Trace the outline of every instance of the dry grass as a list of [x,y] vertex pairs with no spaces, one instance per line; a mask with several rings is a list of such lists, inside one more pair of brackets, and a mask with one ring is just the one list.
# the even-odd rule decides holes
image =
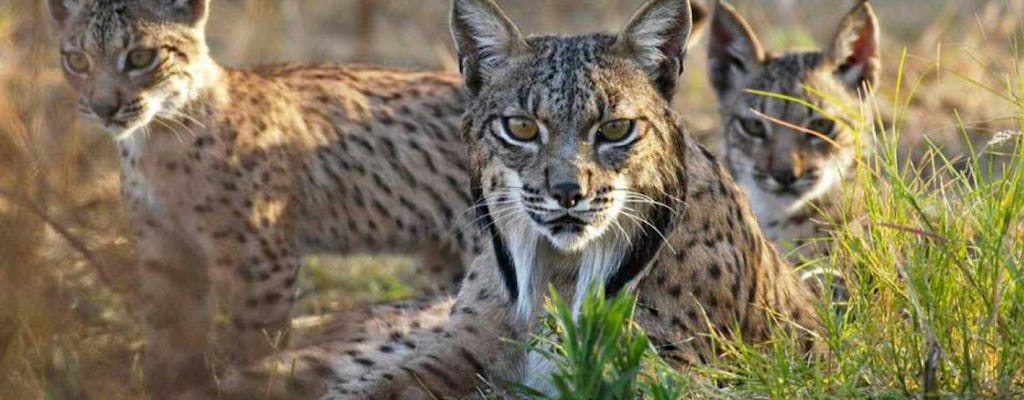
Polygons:
[[[139,353],[143,345],[133,315],[135,279],[118,192],[119,185],[112,141],[93,127],[80,124],[74,116],[74,98],[60,74],[53,28],[42,0],[8,0],[0,4],[0,372],[0,399],[132,399],[140,397]],[[898,54],[906,47],[909,53],[905,81],[917,86],[917,93],[899,116],[883,108],[884,121],[902,120],[903,153],[923,154],[926,142],[938,143],[945,154],[963,154],[967,142],[985,142],[993,131],[1020,126],[1020,111],[999,95],[1008,83],[999,80],[1007,69],[1019,68],[1021,51],[1008,38],[1022,39],[1022,26],[1013,16],[1024,15],[1024,0],[958,1],[904,0],[876,4],[885,29],[887,76],[878,95],[892,100]],[[210,40],[216,58],[230,65],[283,60],[363,62],[419,68],[452,68],[446,21],[447,7],[445,1],[415,2],[399,0],[217,0],[213,11]],[[408,295],[400,280],[403,262],[388,258],[364,258],[342,262],[311,261],[305,287],[322,289],[302,303],[305,312],[342,309],[356,302]],[[834,1],[794,0],[770,2],[736,1],[771,49],[806,46],[827,37],[840,17]],[[501,1],[526,32],[571,32],[618,28],[639,0],[544,1]],[[705,76],[703,44],[697,45],[676,104],[702,139],[715,147],[716,105]],[[339,272],[356,275],[355,284],[337,285]],[[357,296],[336,297],[329,288]],[[388,273],[367,273],[384,267]]]

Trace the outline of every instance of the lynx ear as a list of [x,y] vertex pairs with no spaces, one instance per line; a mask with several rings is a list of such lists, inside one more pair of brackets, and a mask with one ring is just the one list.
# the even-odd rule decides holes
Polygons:
[[673,98],[678,78],[683,71],[683,63],[692,26],[691,6],[689,0],[650,0],[641,7],[628,22],[616,41],[616,49],[639,64],[648,71],[657,90],[667,99]]
[[57,22],[62,25],[71,17],[77,13],[81,7],[78,0],[48,0],[48,5],[52,18]]
[[709,21],[710,14],[707,8],[696,2],[691,1],[691,24],[692,26],[690,35],[688,39],[688,48],[692,47],[701,37]]
[[477,93],[488,80],[492,73],[506,63],[514,53],[526,47],[520,31],[492,0],[454,0],[452,4],[450,23],[459,62],[460,70],[464,76],[467,87],[472,93]]
[[743,86],[743,82],[752,71],[760,66],[765,57],[764,52],[756,36],[741,15],[733,7],[722,1],[718,1],[711,24],[711,35],[709,45],[709,71],[712,85],[718,96],[720,104],[726,104],[737,94],[737,90]]
[[880,37],[878,20],[868,0],[863,0],[844,18],[835,36],[829,55],[836,67],[835,74],[842,81],[852,90],[857,90],[867,85],[872,85],[877,81],[880,70]]
[[195,27],[204,27],[209,11],[209,4],[210,0],[149,0],[157,9],[162,11],[162,16],[167,20]]

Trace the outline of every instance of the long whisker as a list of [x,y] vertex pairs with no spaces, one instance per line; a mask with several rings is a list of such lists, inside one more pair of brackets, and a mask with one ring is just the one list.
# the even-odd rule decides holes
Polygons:
[[[505,201],[499,201],[491,202],[486,198],[477,201],[458,214],[455,221],[456,226],[462,221],[462,219],[474,211],[490,204],[497,205],[510,204],[520,201],[516,199],[509,199]],[[488,197],[502,196],[511,197],[512,193],[502,193],[498,193]]]
[[620,222],[616,219],[611,220],[612,226],[616,227],[621,234],[623,239],[627,243],[628,247],[632,248],[633,244],[630,235],[626,231],[624,227],[622,227]]
[[623,207],[622,215],[644,224],[650,227],[654,232],[660,236],[664,243],[674,255],[677,252],[671,244],[666,236],[654,225],[645,219],[636,215],[631,214],[637,211],[633,209],[628,207]]
[[665,208],[674,212],[675,210],[674,208],[664,203],[658,201],[654,199],[649,196],[636,192],[627,190],[619,190],[626,193],[626,200],[633,200],[645,202],[649,204],[656,205]]
[[[487,215],[480,216],[471,221],[469,225],[473,225],[488,217],[492,218],[491,224],[494,224],[497,220],[497,219],[503,215],[512,212],[518,209],[515,207],[510,206],[506,207],[502,207],[492,211]],[[485,226],[484,229],[489,228],[489,226]]]
[[178,130],[171,126],[166,122],[167,120],[160,119],[154,118],[151,122],[156,123],[163,127],[175,135],[179,142],[184,143],[182,136]]
[[171,109],[172,110],[162,110],[171,116],[174,117],[187,119],[195,124],[201,128],[205,129],[208,127],[200,121],[198,119],[179,110],[175,110]]
[[[510,223],[515,221],[514,219],[508,220],[510,218],[518,218],[522,216],[522,213],[518,213],[519,209],[514,207],[506,207],[492,214],[492,220],[490,223],[483,227],[485,231],[493,226],[501,225]],[[503,221],[504,218],[508,221]]]
[[162,120],[168,123],[172,122],[183,128],[187,133],[193,137],[197,137],[198,136],[195,131],[194,131],[189,127],[177,119],[175,118],[162,118],[158,117],[153,120]]

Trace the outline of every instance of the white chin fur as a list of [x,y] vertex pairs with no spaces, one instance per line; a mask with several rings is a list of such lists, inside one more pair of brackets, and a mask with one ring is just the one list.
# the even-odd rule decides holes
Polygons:
[[128,140],[151,124],[161,111],[160,105],[154,105],[152,101],[148,101],[144,108],[144,114],[132,121],[125,127],[109,124],[104,124],[104,128],[118,141]]
[[582,232],[576,233],[564,233],[553,234],[549,231],[545,229],[544,235],[552,245],[556,249],[566,253],[577,253],[583,250],[592,240],[600,235],[594,233],[597,229],[592,226],[586,226]]
[[778,220],[799,213],[812,202],[821,198],[841,186],[843,166],[853,161],[843,162],[834,160],[821,167],[822,174],[812,187],[799,196],[775,193],[762,187],[761,183],[753,178],[753,166],[751,161],[738,154],[729,154],[730,161],[736,173],[735,180],[748,194],[751,206],[760,221],[767,222]]
[[132,138],[134,134],[150,123],[151,119],[144,119],[133,123],[127,127],[122,127],[114,125],[105,126],[105,128],[115,139],[117,141],[121,142]]

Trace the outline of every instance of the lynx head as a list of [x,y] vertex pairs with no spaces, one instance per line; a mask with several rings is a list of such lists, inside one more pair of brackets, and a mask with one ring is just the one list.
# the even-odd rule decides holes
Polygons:
[[676,193],[684,139],[672,116],[670,101],[681,73],[692,20],[688,0],[652,0],[643,5],[618,35],[592,34],[565,37],[547,36],[524,37],[491,0],[454,0],[452,26],[462,71],[473,99],[467,105],[463,128],[470,150],[474,196],[480,206],[482,222],[489,228],[502,275],[513,298],[519,297],[520,316],[537,285],[532,270],[539,257],[558,263],[579,258],[579,282],[609,275],[629,263],[624,256],[651,257],[661,244],[643,235],[668,235],[672,210],[665,212],[666,193]]
[[[858,97],[866,94],[878,77],[880,65],[878,22],[869,3],[863,0],[846,16],[834,37],[831,48],[824,52],[788,53],[766,56],[753,32],[743,18],[729,5],[719,1],[711,25],[709,55],[711,82],[718,95],[725,138],[726,160],[736,179],[749,190],[755,190],[784,200],[792,211],[837,186],[845,172],[854,165],[860,142],[851,128],[866,120],[860,113]],[[768,93],[790,98],[774,97]]]
[[204,29],[209,0],[48,0],[52,16],[61,26],[60,45],[63,69],[67,80],[80,96],[78,110],[85,117],[97,121],[120,140],[156,118],[171,118],[194,96],[203,65],[208,60]]
[[525,38],[491,0],[455,0],[453,7],[453,31],[466,83],[474,97],[467,111],[464,130],[470,143],[475,178],[496,222],[520,218],[562,252],[575,252],[606,233],[615,221],[646,193],[664,183],[658,173],[660,164],[676,158],[666,153],[673,147],[675,129],[667,107],[680,74],[691,23],[690,8],[686,0],[657,0],[646,3],[619,35],[597,34],[567,37],[539,36]]

